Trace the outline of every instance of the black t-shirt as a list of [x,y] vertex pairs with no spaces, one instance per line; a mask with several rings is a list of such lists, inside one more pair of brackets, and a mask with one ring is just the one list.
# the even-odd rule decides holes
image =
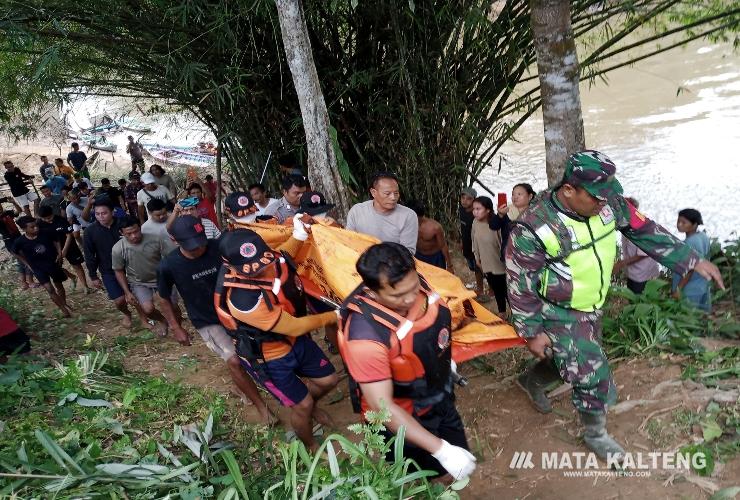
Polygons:
[[66,235],[74,231],[66,218],[56,215],[54,215],[51,222],[46,222],[40,219],[38,221],[38,225],[41,233],[46,235],[53,239],[55,239],[63,245],[66,239]]
[[220,324],[214,305],[214,296],[218,275],[223,262],[219,253],[217,240],[208,240],[207,251],[197,259],[189,259],[182,255],[179,248],[174,250],[160,262],[158,269],[158,293],[165,300],[170,298],[172,291],[173,285],[177,286],[177,290],[182,297],[190,320],[196,329],[211,325],[216,325]]
[[32,269],[48,269],[54,267],[57,256],[57,251],[54,245],[54,240],[46,234],[41,233],[34,239],[30,239],[24,235],[18,238],[13,245],[13,252],[23,255],[28,262]]
[[85,165],[87,158],[86,154],[81,151],[73,152],[68,153],[67,159],[69,163],[71,163],[75,171],[81,171]]
[[104,198],[107,198],[110,203],[115,207],[120,207],[120,197],[124,196],[120,190],[112,186],[107,189],[108,190],[103,190],[102,188],[97,191],[95,199],[99,201]]
[[468,212],[460,205],[458,208],[458,215],[460,224],[461,238],[463,249],[463,253],[465,256],[472,255],[472,237],[471,232],[474,219],[472,211]]
[[10,188],[11,192],[13,196],[21,196],[28,193],[29,190],[24,182],[30,177],[22,173],[20,169],[16,167],[13,171],[5,171],[4,177],[8,184]]
[[96,277],[98,271],[102,274],[114,274],[112,267],[112,248],[121,237],[119,229],[119,219],[114,219],[111,227],[106,227],[102,225],[97,221],[87,227],[83,234],[83,239],[84,259],[91,277]]

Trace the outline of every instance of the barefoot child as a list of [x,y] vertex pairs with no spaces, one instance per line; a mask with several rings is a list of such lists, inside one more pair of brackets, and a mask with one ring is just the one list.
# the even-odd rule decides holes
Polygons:
[[490,218],[493,213],[493,204],[490,198],[481,195],[473,201],[473,213],[474,219],[472,229],[472,244],[477,266],[481,269],[495,297],[499,315],[506,314],[507,290],[505,265],[501,259],[501,238],[500,231],[490,230],[489,223]]
[[51,299],[57,306],[65,317],[70,317],[71,313],[66,301],[66,296],[63,282],[68,278],[60,264],[62,259],[60,243],[44,234],[40,234],[39,228],[35,218],[28,216],[22,216],[16,222],[24,234],[15,241],[13,251],[20,261],[30,268],[39,282],[47,291]]

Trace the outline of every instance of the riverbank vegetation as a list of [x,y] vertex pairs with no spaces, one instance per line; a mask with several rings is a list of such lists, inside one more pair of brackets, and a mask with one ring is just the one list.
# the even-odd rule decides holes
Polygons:
[[[102,343],[83,314],[63,325],[50,317],[40,296],[21,295],[11,286],[1,285],[0,302],[34,337],[34,355],[11,358],[0,370],[0,494],[25,498],[101,496],[108,498],[222,498],[318,498],[364,496],[368,498],[456,498],[463,482],[448,488],[426,482],[423,473],[409,473],[409,462],[390,463],[384,460],[385,453],[397,454],[396,441],[384,446],[379,438],[382,415],[366,426],[352,425],[349,431],[325,437],[320,452],[312,456],[298,441],[286,442],[282,430],[244,423],[237,408],[220,393],[182,383],[176,378],[125,369],[122,362],[138,346],[157,341],[149,331],[139,330]],[[668,296],[665,282],[652,282],[642,297],[616,288],[606,311],[604,341],[609,357],[617,363],[643,358],[659,361],[667,357],[681,366],[681,380],[662,383],[651,389],[657,401],[669,387],[688,387],[688,400],[701,404],[672,407],[669,422],[659,416],[647,418],[641,430],[657,444],[676,438],[687,453],[702,453],[711,458],[707,468],[694,472],[711,477],[715,466],[735,459],[740,452],[740,409],[737,391],[740,378],[740,347],[729,339],[737,339],[737,322],[731,305],[737,285],[737,239],[712,258],[722,269],[729,291],[715,294],[715,313],[708,317]],[[496,371],[496,381],[515,375],[519,365],[512,365],[508,371]],[[616,413],[646,400],[625,400],[616,405]],[[479,362],[463,368],[475,376]],[[483,461],[491,450],[475,449]],[[194,361],[180,360],[181,373]],[[727,342],[712,346],[707,341]]]
[[[314,60],[336,139],[339,173],[349,188],[362,193],[372,172],[390,170],[398,174],[403,191],[425,202],[431,215],[454,228],[458,190],[473,181],[487,165],[509,168],[499,149],[540,105],[528,0],[457,2],[328,2],[302,1]],[[171,1],[91,2],[82,16],[74,1],[34,2],[0,1],[0,79],[16,83],[0,88],[0,130],[16,138],[28,136],[43,120],[49,104],[86,95],[130,95],[153,112],[172,106],[189,110],[215,133],[227,157],[232,176],[244,187],[259,178],[268,152],[304,151],[305,140],[296,94],[285,59],[274,1],[265,0],[246,3],[197,0],[184,3]],[[604,79],[610,70],[695,39],[732,37],[740,24],[740,9],[731,1],[694,2],[678,0],[611,2],[584,0],[570,3],[573,32],[578,44],[582,80]],[[268,179],[277,180],[277,169],[270,169]],[[322,179],[311,179],[319,187]]]

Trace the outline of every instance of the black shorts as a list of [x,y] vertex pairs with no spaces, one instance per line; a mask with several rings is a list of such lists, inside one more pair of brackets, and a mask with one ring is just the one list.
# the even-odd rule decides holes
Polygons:
[[51,281],[58,282],[62,282],[66,280],[67,276],[62,267],[57,264],[52,266],[41,268],[32,268],[32,271],[39,283],[43,285]]
[[9,355],[15,353],[25,353],[30,351],[31,345],[30,339],[20,327],[12,332],[4,336],[0,337],[0,355]]
[[[429,432],[453,445],[469,450],[463,423],[451,396],[436,405],[421,417],[415,417],[418,422]],[[405,458],[411,458],[421,470],[435,471],[439,475],[444,475],[448,473],[435,458],[428,452],[410,443],[405,440],[403,454]],[[385,458],[389,461],[393,461],[394,450],[392,446]],[[394,435],[386,430],[383,434],[387,437]]]
[[73,242],[70,247],[67,253],[66,258],[67,262],[72,265],[81,265],[84,261],[84,257],[77,244]]

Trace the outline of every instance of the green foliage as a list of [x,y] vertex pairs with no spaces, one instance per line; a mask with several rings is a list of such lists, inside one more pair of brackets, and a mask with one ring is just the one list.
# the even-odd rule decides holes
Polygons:
[[740,347],[725,347],[717,350],[701,352],[689,359],[682,373],[682,378],[695,380],[707,385],[714,385],[723,379],[740,377]]
[[[388,412],[369,414],[370,423],[351,427],[362,439],[355,443],[340,434],[328,436],[316,454],[309,453],[299,441],[275,443],[272,432],[262,427],[247,426],[237,421],[223,427],[219,424],[226,416],[223,398],[154,376],[124,373],[102,353],[89,353],[62,363],[51,364],[31,357],[11,357],[7,364],[0,365],[0,422],[4,439],[0,443],[0,498],[12,495],[23,498],[108,496],[112,498],[159,498],[166,496],[188,498],[296,498],[298,494],[313,498],[427,498],[454,499],[467,482],[456,483],[448,489],[426,482],[430,472],[410,472],[411,462],[402,458],[403,432],[386,443],[381,435]],[[388,450],[394,450],[395,462],[386,462]]]
[[[384,423],[391,419],[387,409],[379,412],[366,412],[367,423],[350,425],[349,429],[361,438],[356,443],[341,434],[328,435],[312,458],[301,442],[295,441],[289,444],[280,444],[279,449],[287,474],[283,480],[269,488],[266,492],[275,494],[281,492],[287,495],[291,492],[302,492],[301,499],[314,498],[421,498],[454,499],[459,498],[457,491],[466,485],[467,481],[456,482],[447,489],[443,485],[429,483],[427,479],[433,472],[416,470],[412,461],[403,457],[404,429],[400,429],[397,435],[386,441],[381,434],[385,429]],[[391,463],[385,459],[388,455],[395,457]]]
[[[11,357],[7,364],[0,366],[0,414],[4,427],[0,453],[0,468],[5,476],[0,479],[0,497],[14,494],[27,498],[54,495],[58,498],[83,497],[90,494],[126,497],[126,492],[135,492],[136,498],[153,498],[168,494],[202,493],[212,496],[215,487],[208,482],[226,465],[230,475],[238,474],[229,484],[243,481],[238,466],[233,469],[235,459],[225,443],[213,441],[215,422],[224,412],[223,401],[218,397],[157,378],[141,375],[121,374],[119,367],[107,364],[107,354],[92,353],[54,365],[29,357]],[[263,476],[257,475],[252,489],[258,492]],[[204,422],[200,425],[190,424],[194,420]],[[242,455],[243,463],[250,464]]]
[[695,418],[695,422],[700,426],[702,435],[702,443],[681,448],[681,452],[694,453],[698,452],[706,454],[707,459],[707,467],[696,471],[701,475],[710,475],[714,467],[715,461],[725,462],[740,454],[740,401],[730,405],[720,405],[711,401],[703,414]]
[[[528,0],[459,2],[332,2],[305,0],[303,5],[317,71],[341,152],[339,169],[344,182],[355,182],[361,192],[373,171],[392,170],[399,175],[405,195],[426,201],[433,214],[453,227],[458,190],[494,160],[502,145],[541,104],[535,75],[531,74],[535,53],[529,26]],[[82,12],[73,0],[1,0],[0,9],[0,79],[8,84],[0,87],[0,123],[12,137],[31,136],[47,105],[86,94],[125,95],[162,107],[171,104],[191,111],[217,134],[235,178],[244,185],[258,177],[267,152],[301,151],[305,142],[297,100],[283,50],[274,1],[235,2],[227,0],[145,0],[88,2]],[[656,46],[665,36],[678,45],[695,36],[718,36],[738,30],[738,14],[733,2],[676,0],[615,2],[583,0],[571,3],[573,28],[584,49],[580,50],[584,78],[602,78],[617,59],[619,66],[656,52]],[[274,182],[278,173],[272,168],[268,177]]]
[[[726,301],[730,307],[730,312],[734,314],[737,306],[740,302],[740,261],[740,239],[736,236],[732,239],[728,240],[721,244],[716,240],[712,241],[710,249],[710,260],[720,269],[726,289],[723,291],[715,287],[713,297],[713,302]],[[732,331],[729,327],[724,331],[719,333],[726,333],[731,336],[737,337],[740,332],[736,321],[733,325],[737,328]]]
[[[701,476],[709,476],[714,470],[714,460],[711,449],[704,445],[698,444],[690,445],[682,447],[679,451],[680,454],[687,454],[690,458],[690,463],[704,463],[704,467],[693,468],[694,471]],[[696,459],[692,458],[697,454],[702,458]]]
[[652,280],[647,283],[644,292],[638,295],[625,288],[615,287],[611,288],[609,301],[604,308],[605,314],[603,325],[604,334],[603,343],[609,356],[614,357],[635,354],[642,355],[662,350],[686,354],[700,352],[702,348],[697,341],[697,336],[707,335],[708,323],[704,315],[686,302],[673,299],[668,293],[668,283],[662,280]]

